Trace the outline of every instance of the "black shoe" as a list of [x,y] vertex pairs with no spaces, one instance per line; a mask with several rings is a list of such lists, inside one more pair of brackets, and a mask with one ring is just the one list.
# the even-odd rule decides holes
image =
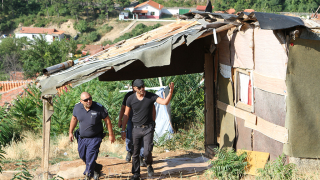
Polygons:
[[132,156],[131,152],[128,151],[125,159],[128,163],[129,162],[131,161],[131,156]]
[[131,176],[130,180],[140,180],[140,177],[136,175],[132,175],[134,176]]
[[85,176],[84,180],[90,180],[92,178],[89,176]]
[[94,180],[99,180],[100,174],[100,172],[94,171],[94,177],[93,175]]
[[146,163],[144,162],[144,158],[140,156],[139,157],[140,163],[140,167],[146,167]]
[[103,166],[100,164],[96,164],[95,168],[94,169],[94,177],[93,175],[94,180],[98,180],[100,176],[100,172],[101,172]]
[[154,170],[152,166],[150,164],[147,168],[148,176],[150,177],[154,175]]

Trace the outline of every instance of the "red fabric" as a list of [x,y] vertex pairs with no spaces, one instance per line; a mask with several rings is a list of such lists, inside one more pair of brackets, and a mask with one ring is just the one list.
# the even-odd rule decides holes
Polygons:
[[251,80],[249,80],[248,91],[248,105],[252,105],[252,91]]

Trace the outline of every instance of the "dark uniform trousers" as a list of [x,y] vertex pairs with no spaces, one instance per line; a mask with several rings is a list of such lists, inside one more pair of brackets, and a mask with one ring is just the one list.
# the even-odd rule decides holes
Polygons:
[[84,175],[87,175],[93,177],[94,173],[94,169],[96,164],[96,160],[98,156],[100,145],[102,141],[102,139],[99,135],[99,137],[88,138],[84,138],[78,137],[78,148],[79,156],[86,164],[86,168],[84,172]]
[[147,165],[151,165],[153,161],[152,156],[153,145],[154,129],[154,125],[150,124],[149,126],[144,128],[140,127],[134,127],[132,131],[133,145],[132,165],[132,174],[141,176],[140,175],[140,168],[139,153],[141,146],[142,141],[143,141],[144,147],[144,155],[145,161]]

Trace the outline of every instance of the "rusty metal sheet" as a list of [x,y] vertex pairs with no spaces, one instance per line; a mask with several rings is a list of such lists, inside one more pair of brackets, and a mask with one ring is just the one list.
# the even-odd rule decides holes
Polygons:
[[251,150],[252,150],[251,137],[252,129],[245,127],[244,124],[245,121],[243,119],[236,117],[235,116],[236,128],[236,137],[235,139],[236,149]]
[[[280,126],[284,127],[285,123],[286,109],[285,96],[280,95],[261,90],[257,88],[254,90],[255,96],[255,114],[259,117],[263,118],[265,120]],[[270,159],[273,160],[282,154],[283,150],[283,143],[282,143],[270,138],[259,132],[254,130],[253,141],[253,151],[270,152]]]

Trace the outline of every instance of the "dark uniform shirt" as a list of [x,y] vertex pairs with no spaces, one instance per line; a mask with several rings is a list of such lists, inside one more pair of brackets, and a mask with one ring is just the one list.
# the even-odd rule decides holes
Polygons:
[[[133,94],[133,91],[129,92],[128,92],[125,96],[123,100],[122,105],[126,106],[126,102],[129,96]],[[129,117],[129,119],[131,119],[133,115],[133,110],[131,109]]]
[[82,137],[89,138],[98,136],[102,134],[103,132],[103,128],[102,119],[104,119],[108,116],[108,112],[105,107],[100,104],[96,102],[92,102],[92,106],[90,108],[88,112],[80,102],[75,105],[75,106],[73,110],[73,116],[74,116],[78,119],[79,123],[80,135]]
[[153,93],[147,92],[147,90],[145,95],[141,101],[137,99],[136,93],[134,93],[128,97],[126,104],[126,106],[130,107],[133,111],[133,115],[132,120],[134,126],[138,126],[151,124],[153,121],[152,115],[153,111],[153,106],[159,96]]

